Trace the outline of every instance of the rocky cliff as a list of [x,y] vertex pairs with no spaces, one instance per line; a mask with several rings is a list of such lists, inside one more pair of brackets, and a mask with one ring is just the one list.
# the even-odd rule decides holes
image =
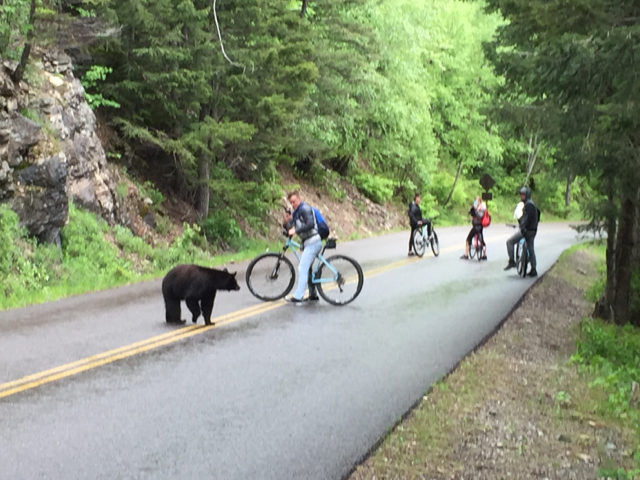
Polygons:
[[83,85],[74,77],[71,59],[64,53],[40,55],[26,80],[14,85],[9,74],[16,65],[5,60],[0,66],[0,202],[9,202],[31,234],[44,241],[60,244],[60,229],[67,223],[69,200],[102,216],[108,223],[113,224],[118,216],[118,205],[114,177],[108,165],[105,153],[96,133],[96,117],[85,100]]

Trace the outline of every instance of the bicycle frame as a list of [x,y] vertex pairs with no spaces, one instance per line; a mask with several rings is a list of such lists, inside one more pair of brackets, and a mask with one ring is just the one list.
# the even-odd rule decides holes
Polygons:
[[[323,256],[325,248],[323,244],[323,249],[317,256],[318,262],[314,260],[312,267],[311,283],[315,284],[324,283],[330,283],[335,281],[334,278],[318,279],[317,280],[316,275],[321,263],[325,264],[332,272],[337,277],[339,273]],[[299,262],[300,262],[300,256],[297,252],[302,248],[301,244],[288,237],[282,249],[281,256],[285,255],[286,251],[290,248]]]
[[427,230],[427,226],[428,225],[424,224],[418,229],[421,231],[421,238],[425,243],[425,249],[427,249],[430,247],[430,243],[428,235],[426,234]]

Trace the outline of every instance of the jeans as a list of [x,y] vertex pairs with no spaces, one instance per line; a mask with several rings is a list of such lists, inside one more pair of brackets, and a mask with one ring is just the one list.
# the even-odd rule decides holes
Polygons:
[[515,263],[514,256],[514,246],[523,238],[525,238],[527,245],[528,249],[529,261],[532,270],[536,270],[537,265],[534,246],[534,241],[537,231],[528,232],[523,236],[521,232],[517,231],[507,242],[507,247],[509,258],[509,263]]
[[298,284],[293,296],[296,300],[302,300],[308,283],[309,285],[309,292],[310,296],[315,296],[315,285],[309,282],[309,275],[313,264],[317,256],[321,251],[323,246],[322,241],[318,241],[304,246],[301,257],[298,269]]
[[506,242],[509,259],[509,263],[511,264],[515,263],[515,259],[514,246],[518,244],[523,237],[523,236],[519,230]]

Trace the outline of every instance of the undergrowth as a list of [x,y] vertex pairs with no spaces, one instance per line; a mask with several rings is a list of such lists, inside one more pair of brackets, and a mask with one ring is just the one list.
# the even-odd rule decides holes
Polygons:
[[124,227],[109,227],[105,221],[70,204],[68,224],[61,230],[62,248],[38,243],[29,237],[26,229],[19,226],[18,216],[6,205],[0,205],[0,275],[3,280],[0,286],[0,310],[60,299],[69,296],[127,284],[160,276],[179,263],[197,263],[203,265],[215,265],[252,256],[258,251],[263,251],[268,245],[264,242],[254,242],[241,255],[223,255],[215,257],[199,227],[185,224],[183,234],[170,243],[161,243],[153,247]]
[[[585,319],[581,324],[581,332],[577,344],[577,351],[571,358],[571,363],[578,365],[581,371],[589,374],[593,379],[589,384],[589,388],[602,390],[604,400],[598,404],[596,413],[613,419],[633,429],[635,438],[635,448],[632,454],[637,466],[632,471],[620,468],[600,469],[599,476],[621,480],[640,478],[640,330],[629,324],[622,327],[595,319]],[[588,300],[595,301],[601,295],[604,288],[604,277],[606,270],[601,259],[598,269],[600,277],[586,293]]]

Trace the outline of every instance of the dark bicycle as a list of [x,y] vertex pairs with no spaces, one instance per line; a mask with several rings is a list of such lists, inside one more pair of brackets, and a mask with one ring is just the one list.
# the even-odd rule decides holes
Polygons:
[[485,246],[483,235],[481,232],[476,231],[473,236],[469,251],[469,259],[476,257],[478,261],[481,261],[482,259]]
[[[526,240],[524,237],[514,246],[514,252],[518,275],[524,278],[527,274],[527,270],[529,265],[529,255]],[[514,224],[505,224],[515,229],[520,227]]]
[[[334,255],[326,259],[323,255],[326,249],[335,249],[337,245],[336,239],[327,239],[322,250],[315,259],[319,260],[310,268],[310,283],[316,285],[319,295],[329,303],[338,306],[346,305],[354,300],[361,292],[364,280],[364,276],[361,266],[353,259],[344,255]],[[265,301],[274,301],[285,297],[294,287],[296,278],[295,269],[291,261],[285,255],[290,247],[299,262],[300,258],[299,252],[301,245],[289,237],[287,231],[282,231],[287,239],[280,253],[271,252],[262,254],[251,261],[246,272],[246,283],[251,293],[258,298]]]

